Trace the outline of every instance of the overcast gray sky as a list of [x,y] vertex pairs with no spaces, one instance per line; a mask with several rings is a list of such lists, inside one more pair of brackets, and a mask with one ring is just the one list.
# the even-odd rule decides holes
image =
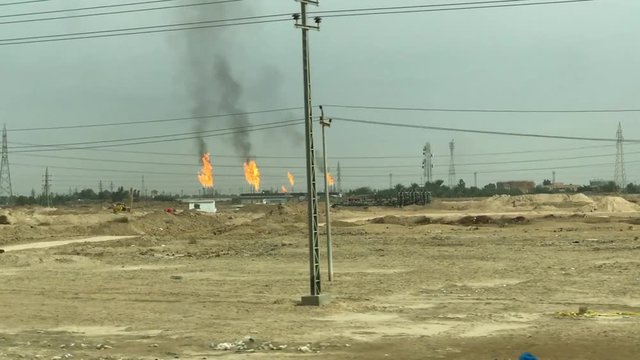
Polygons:
[[[207,115],[229,112],[217,99],[232,96],[233,108],[248,111],[303,106],[300,33],[290,21],[241,26],[80,40],[8,45],[0,41],[0,119],[9,129],[10,160],[14,192],[40,191],[45,166],[50,165],[55,192],[67,192],[69,188],[97,187],[99,183],[139,187],[144,172],[148,189],[190,193],[197,193],[198,148],[195,140],[84,150],[26,152],[25,144],[62,144],[193,132],[197,121],[182,121],[110,127],[21,132],[14,129],[149,120],[192,116],[200,94],[204,94]],[[600,0],[571,4],[323,19],[321,31],[310,33],[314,104],[367,105],[388,107],[517,109],[540,110],[569,109],[638,109],[640,96],[640,0]],[[360,186],[388,187],[390,172],[396,184],[420,181],[421,150],[426,141],[433,147],[436,178],[447,179],[449,140],[456,139],[456,173],[470,185],[477,170],[480,185],[501,180],[545,180],[555,168],[558,181],[583,184],[592,178],[613,179],[615,143],[513,137],[385,127],[335,121],[329,132],[330,167],[334,169],[340,156],[344,189]],[[524,114],[413,112],[327,108],[328,116],[482,130],[614,138],[619,121],[627,139],[640,139],[640,113],[558,113]],[[285,0],[246,0],[235,3],[27,23],[0,24],[2,39],[248,16],[298,12],[299,3]],[[303,190],[304,156],[302,126],[251,132],[251,153],[263,169],[263,188],[278,188],[286,183],[286,170],[291,170],[299,180],[298,190]],[[204,139],[212,157],[217,188],[224,191],[248,190],[242,176],[242,156],[229,136]],[[123,3],[114,1],[51,0],[36,4],[0,6],[0,23],[14,20],[79,14],[74,12],[26,17],[3,17],[18,13]],[[449,1],[369,0],[321,0],[320,10],[435,4]],[[628,181],[639,182],[640,145],[625,145]],[[239,84],[239,92],[229,94],[230,86],[210,71],[221,58],[228,62],[230,74]],[[251,115],[251,125],[300,118],[303,111]],[[207,130],[234,127],[233,120],[216,118],[203,124]],[[398,156],[402,159],[353,159],[360,156]],[[480,154],[523,151],[530,153],[491,155]],[[125,153],[121,150],[170,154]],[[112,162],[68,158],[100,159]]]

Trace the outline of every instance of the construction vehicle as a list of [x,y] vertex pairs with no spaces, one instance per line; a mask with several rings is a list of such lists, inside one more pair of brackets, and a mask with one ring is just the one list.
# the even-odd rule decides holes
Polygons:
[[122,212],[129,212],[131,211],[131,207],[127,206],[124,202],[117,202],[112,205],[112,209],[114,214],[116,214]]

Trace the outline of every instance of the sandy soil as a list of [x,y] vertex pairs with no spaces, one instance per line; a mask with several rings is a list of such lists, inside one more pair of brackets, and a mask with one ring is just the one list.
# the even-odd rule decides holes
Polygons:
[[27,208],[4,210],[12,224],[0,226],[0,248],[9,249],[16,245],[100,236],[134,236],[99,242],[78,241],[54,247],[25,249],[0,254],[0,359],[8,359],[240,359],[253,358],[276,359],[311,358],[348,359],[515,359],[526,350],[544,359],[634,359],[640,352],[640,219],[637,205],[618,198],[517,197],[464,201],[439,201],[425,208],[336,208],[332,217],[335,281],[326,281],[326,257],[322,256],[323,291],[332,295],[332,303],[320,308],[298,306],[299,297],[308,293],[308,256],[304,205],[225,207],[215,216],[184,212],[177,215],[164,214],[163,208],[180,204],[149,205],[126,215],[113,215],[100,205],[50,210]]

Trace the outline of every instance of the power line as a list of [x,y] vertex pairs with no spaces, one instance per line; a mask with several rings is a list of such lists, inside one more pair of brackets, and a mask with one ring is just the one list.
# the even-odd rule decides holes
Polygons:
[[640,109],[575,109],[551,110],[501,109],[466,109],[444,108],[427,108],[405,107],[393,107],[371,106],[347,105],[340,105],[335,104],[331,105],[322,105],[328,107],[351,109],[376,110],[407,111],[436,112],[460,112],[483,113],[615,113],[636,112],[640,112]]
[[469,2],[447,3],[420,5],[393,6],[389,7],[361,8],[350,9],[330,10],[317,11],[309,12],[309,14],[316,14],[321,15],[325,14],[358,12],[375,11],[383,11],[406,10],[413,10],[431,8],[437,7],[454,6],[484,5],[507,3],[511,3],[531,1],[534,0],[493,0],[491,1],[475,1]]
[[[531,133],[504,132],[498,131],[479,130],[455,128],[433,126],[395,123],[345,118],[337,117],[333,117],[334,120],[371,125],[378,125],[396,127],[433,130],[455,132],[493,135],[525,137],[571,140],[607,142],[614,142],[618,140],[609,138],[581,137],[558,135],[535,134]],[[640,140],[625,140],[623,141],[638,143]]]
[[22,4],[36,3],[39,3],[48,1],[50,0],[24,0],[26,1],[21,1],[9,3],[0,3],[0,6],[19,5]]
[[[170,24],[95,31],[61,34],[32,36],[16,38],[0,39],[0,45],[11,45],[46,42],[74,40],[143,34],[211,28],[230,26],[246,25],[275,22],[290,21],[288,17],[291,14],[282,14],[276,14],[255,16],[231,19],[223,19],[177,24]],[[437,9],[416,9],[385,12],[360,12],[338,13],[330,14],[324,17],[336,17],[393,14],[439,11],[454,11],[474,9],[507,7],[531,5],[551,5],[555,4],[594,1],[592,0],[564,0],[560,1],[509,4],[482,6],[441,8]],[[244,21],[234,23],[211,25],[212,24],[233,21]],[[455,2],[448,4],[442,4],[439,6],[456,6]],[[513,2],[522,0],[504,0],[503,2]],[[485,2],[486,5],[494,2]],[[256,20],[258,19],[270,19],[268,20]],[[287,18],[277,19],[286,16]],[[484,2],[476,2],[481,4]]]
[[[34,40],[14,41],[10,39],[0,39],[0,46],[25,44],[76,40],[98,38],[103,38],[119,36],[125,36],[141,34],[145,34],[191,30],[223,27],[236,26],[269,23],[287,21],[291,21],[288,19],[272,19],[270,20],[247,21],[225,24],[193,26],[169,29],[146,30],[142,31],[122,32],[136,28],[107,30],[99,31],[86,32],[86,34],[99,34],[97,35],[75,36],[75,34],[45,35],[40,36],[26,37]],[[146,27],[139,28],[153,28],[179,26],[183,24],[169,24]],[[226,19],[222,20],[216,20],[208,21],[205,23],[218,22],[225,22],[237,20],[238,19]],[[50,38],[57,35],[60,38]]]
[[[109,8],[123,7],[141,5],[147,5],[157,3],[162,3],[171,2],[177,0],[148,0],[150,1],[145,1],[130,3],[107,5],[102,5],[89,7],[65,9],[51,10],[23,13],[3,15],[0,15],[0,18],[14,17],[25,16],[44,15],[48,14],[70,12],[78,11],[95,10]],[[34,2],[49,1],[47,0],[40,0],[32,1],[25,1],[28,2]],[[10,4],[0,4],[3,5],[12,5]]]
[[250,129],[255,127],[289,123],[300,121],[302,119],[295,119],[291,120],[287,120],[268,123],[251,125],[204,131],[197,131],[182,133],[162,135],[158,135],[139,137],[104,140],[95,140],[82,142],[55,144],[42,144],[22,146],[12,147],[14,149],[38,147],[57,147],[81,145],[101,143],[124,142],[141,140],[170,138],[175,136],[198,135],[194,138],[203,137],[209,134],[214,133],[231,130],[235,130]]
[[73,125],[64,126],[42,127],[24,128],[8,129],[9,132],[42,131],[45,130],[62,130],[84,128],[106,127],[115,126],[134,125],[154,123],[185,121],[205,119],[227,117],[242,116],[259,114],[279,112],[299,110],[303,108],[299,107],[289,107],[287,108],[281,108],[244,112],[239,113],[219,114],[199,116],[173,118],[125,122],[107,123],[95,124]]
[[[146,144],[171,142],[203,138],[208,138],[222,136],[239,133],[272,129],[281,128],[303,124],[301,120],[296,122],[270,126],[265,126],[258,128],[248,128],[243,130],[231,131],[224,133],[218,133],[210,135],[196,136],[157,140],[143,141],[120,144],[110,144],[80,147],[68,147],[52,148],[40,149],[22,150],[12,151],[12,153],[24,153],[48,151],[78,150],[93,149],[114,147],[127,146]],[[63,146],[61,145],[48,145],[51,146]],[[47,146],[46,144],[41,146]]]
[[[134,9],[97,13],[72,15],[51,17],[45,18],[27,19],[6,21],[0,22],[0,25],[35,22],[78,18],[122,14],[151,11],[190,7],[208,5],[221,4],[242,1],[240,0],[215,0],[217,1],[212,1],[196,3],[173,5],[150,8]],[[20,14],[0,15],[0,18],[15,17],[30,15],[32,14]],[[108,6],[102,6],[97,8],[136,5],[140,3],[134,3],[132,4],[120,4]],[[59,10],[51,12],[64,12],[73,11],[75,10]],[[172,1],[176,1],[174,0],[164,0],[161,2]]]
[[[450,8],[430,9],[419,9],[392,11],[361,12],[357,13],[331,14],[323,16],[323,18],[350,17],[361,16],[382,15],[403,14],[418,13],[433,12],[448,11],[471,10],[479,9],[502,8],[527,6],[550,5],[566,4],[571,3],[589,2],[595,0],[563,0],[559,1],[549,1],[525,3],[478,6],[454,7]],[[511,0],[515,2],[520,0]],[[439,6],[445,6],[444,4]]]

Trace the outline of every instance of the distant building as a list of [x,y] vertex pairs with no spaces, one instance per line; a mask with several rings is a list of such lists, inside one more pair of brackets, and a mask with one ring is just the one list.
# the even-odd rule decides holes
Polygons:
[[552,191],[561,192],[577,192],[577,191],[579,187],[578,185],[570,184],[566,184],[561,182],[557,182],[547,186],[545,187]]
[[514,190],[518,190],[524,193],[529,193],[533,191],[535,187],[535,182],[531,181],[507,181],[505,182],[499,182],[496,184],[498,192],[508,192]]
[[197,200],[193,199],[195,200],[188,200],[189,208],[189,210],[194,210],[207,213],[216,213],[217,211],[216,204],[215,200],[211,199],[201,199]]

